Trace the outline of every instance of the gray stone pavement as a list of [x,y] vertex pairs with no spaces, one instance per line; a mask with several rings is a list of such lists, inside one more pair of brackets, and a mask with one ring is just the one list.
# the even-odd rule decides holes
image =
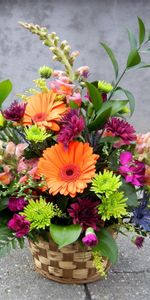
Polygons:
[[[55,30],[62,39],[67,39],[74,50],[79,49],[81,53],[76,66],[89,65],[91,70],[91,79],[102,79],[110,81],[113,79],[113,74],[112,67],[104,51],[99,45],[100,40],[106,42],[114,49],[122,70],[129,50],[127,38],[126,27],[130,28],[137,33],[137,16],[141,16],[149,29],[150,27],[150,0],[104,0],[42,0],[28,0],[24,1],[18,0],[0,0],[0,81],[7,78],[11,79],[13,83],[13,91],[7,102],[8,103],[15,98],[16,93],[20,93],[32,86],[32,80],[38,78],[37,69],[42,65],[46,64],[58,69],[60,68],[59,64],[52,62],[51,57],[47,48],[43,46],[39,40],[23,29],[17,24],[19,20],[36,23],[42,26],[47,26],[50,32]],[[87,285],[86,290],[84,285],[79,286],[61,285],[45,279],[34,272],[31,257],[27,248],[23,251],[19,250],[13,253],[0,261],[0,300],[38,300],[42,299],[65,300],[93,299],[104,300],[129,300],[149,300],[150,270],[150,258],[149,253],[150,241],[147,240],[142,250],[138,250],[124,238],[120,237],[118,242],[120,246],[120,256],[118,264],[109,272],[108,279]],[[132,119],[132,123],[136,126],[138,132],[145,132],[149,130],[150,86],[150,69],[129,72],[122,81],[122,85],[126,88],[132,91],[136,99],[136,108],[135,113]],[[150,54],[143,57],[150,62]]]
[[44,278],[39,274],[34,271],[34,267],[31,255],[27,247],[23,250],[19,250],[6,257],[1,260],[0,265],[0,300],[47,300],[51,299],[56,300],[108,300],[149,300],[150,272],[150,258],[149,254],[150,240],[147,239],[142,249],[137,249],[130,241],[130,240],[120,235],[117,240],[120,250],[118,263],[112,267],[108,274],[108,278],[106,280],[102,280],[89,284],[85,287],[84,285],[66,285],[55,283]]

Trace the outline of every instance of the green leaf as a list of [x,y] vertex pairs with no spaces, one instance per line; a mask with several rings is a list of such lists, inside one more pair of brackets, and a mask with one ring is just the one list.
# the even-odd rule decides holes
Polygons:
[[112,144],[118,141],[119,140],[121,139],[119,137],[107,136],[106,137],[102,137],[99,142],[100,143],[111,143]]
[[4,210],[7,206],[8,204],[8,198],[1,198],[0,201],[0,211]]
[[95,120],[90,123],[89,122],[88,129],[91,131],[99,129],[103,127],[103,126],[107,121],[111,114],[111,109],[110,107],[106,109],[101,111],[100,113],[99,111],[99,113]]
[[98,111],[102,106],[103,102],[100,91],[92,84],[88,82],[86,82],[86,84],[90,98],[91,98],[95,111]]
[[140,63],[141,62],[141,58],[139,54],[137,49],[132,49],[129,54],[128,56],[127,63],[127,68],[130,68]]
[[132,184],[128,183],[122,178],[122,183],[123,181],[121,188],[120,186],[120,190],[124,192],[125,197],[129,198],[128,199],[127,202],[128,206],[135,207],[139,206],[138,205],[138,200],[136,190],[134,186]]
[[129,91],[120,87],[118,87],[117,90],[119,90],[123,92],[125,94],[128,99],[130,107],[131,114],[129,115],[132,115],[135,109],[135,99],[132,93]]
[[139,32],[139,44],[140,46],[143,42],[145,38],[145,26],[141,18],[139,17],[138,16],[138,20]]
[[125,93],[129,101],[130,108],[131,114],[132,115],[135,109],[135,99],[132,93],[129,91],[125,89],[124,88],[124,93]]
[[12,233],[8,227],[6,226],[8,225],[2,224],[0,226],[0,242],[2,240],[6,240],[7,238],[12,237]]
[[130,32],[127,28],[129,42],[130,44],[131,49],[136,49],[137,47],[137,42],[134,34],[131,30]]
[[117,261],[118,257],[118,248],[115,240],[112,236],[106,229],[102,228],[97,234],[99,241],[99,242],[94,248],[93,246],[93,251],[101,251],[99,252],[103,255],[101,256],[107,257],[114,265]]
[[78,109],[79,107],[77,103],[74,102],[76,101],[69,100],[69,105],[71,109]]
[[115,77],[117,78],[118,76],[119,68],[118,63],[113,52],[110,47],[108,47],[105,43],[101,43],[102,47],[104,48],[108,55],[113,65],[115,73]]
[[51,236],[55,243],[59,245],[59,248],[61,248],[70,244],[76,241],[79,237],[81,233],[82,229],[82,227],[78,224],[65,226],[61,225],[51,224],[50,227],[50,232]]
[[150,66],[150,64],[147,64],[143,62],[142,62],[138,65],[136,66],[140,69],[141,68],[149,68]]
[[0,107],[6,98],[10,93],[12,89],[12,84],[10,80],[7,80],[0,82]]
[[127,100],[110,100],[109,102],[105,102],[105,103],[109,103],[109,105],[110,105],[112,109],[111,112],[111,116],[115,115],[121,111],[122,111],[123,108],[127,105],[129,101]]
[[17,238],[18,243],[21,249],[23,249],[25,244],[25,238],[21,237],[23,238]]

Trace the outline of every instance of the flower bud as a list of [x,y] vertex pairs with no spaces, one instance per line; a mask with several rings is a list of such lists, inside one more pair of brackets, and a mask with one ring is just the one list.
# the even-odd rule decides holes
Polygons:
[[61,42],[61,44],[60,48],[63,49],[64,49],[65,46],[68,46],[68,42],[65,40]]
[[92,227],[88,227],[86,231],[85,236],[86,237],[82,238],[82,242],[87,246],[96,246],[98,242],[98,241],[97,237]]
[[39,71],[38,71],[41,77],[41,78],[45,78],[46,79],[50,78],[51,75],[53,71],[53,69],[47,66],[43,66],[39,68]]
[[71,49],[72,48],[68,45],[64,47],[64,52],[65,54],[69,54],[69,53]]

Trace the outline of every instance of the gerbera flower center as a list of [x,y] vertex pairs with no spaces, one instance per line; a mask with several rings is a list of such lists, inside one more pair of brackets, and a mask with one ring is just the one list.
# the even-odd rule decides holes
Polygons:
[[61,170],[60,174],[61,172],[61,176],[62,180],[67,181],[74,181],[78,179],[80,175],[81,171],[80,173],[80,168],[77,166],[73,164],[68,164],[70,165],[64,166],[65,167]]
[[44,113],[40,112],[42,113],[38,113],[32,117],[33,122],[35,123],[45,121],[47,118],[47,114],[43,112]]

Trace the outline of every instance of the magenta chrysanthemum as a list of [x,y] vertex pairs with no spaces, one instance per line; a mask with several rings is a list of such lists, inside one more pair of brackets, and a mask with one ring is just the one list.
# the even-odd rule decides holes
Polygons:
[[19,102],[15,100],[8,108],[3,111],[3,116],[4,114],[5,119],[17,122],[20,122],[22,118],[24,115],[26,104],[27,103],[19,103]]
[[114,117],[113,117],[106,123],[105,128],[107,132],[111,132],[113,136],[120,137],[122,141],[122,144],[126,144],[127,145],[131,143],[131,142],[136,140],[136,136],[135,131],[132,125],[131,125],[127,122],[118,118]]
[[79,110],[73,109],[70,110],[70,111],[65,114],[61,121],[62,126],[58,136],[58,142],[59,142],[63,143],[64,147],[68,147],[69,143],[81,133],[84,128],[84,124],[85,125],[83,117],[79,115]]
[[70,205],[70,207],[68,210],[70,217],[73,218],[73,223],[76,224],[80,224],[85,231],[88,227],[92,227],[94,230],[98,230],[98,227],[99,219],[97,206],[99,205],[99,201],[92,201],[91,199],[87,198],[78,198],[76,202]]

